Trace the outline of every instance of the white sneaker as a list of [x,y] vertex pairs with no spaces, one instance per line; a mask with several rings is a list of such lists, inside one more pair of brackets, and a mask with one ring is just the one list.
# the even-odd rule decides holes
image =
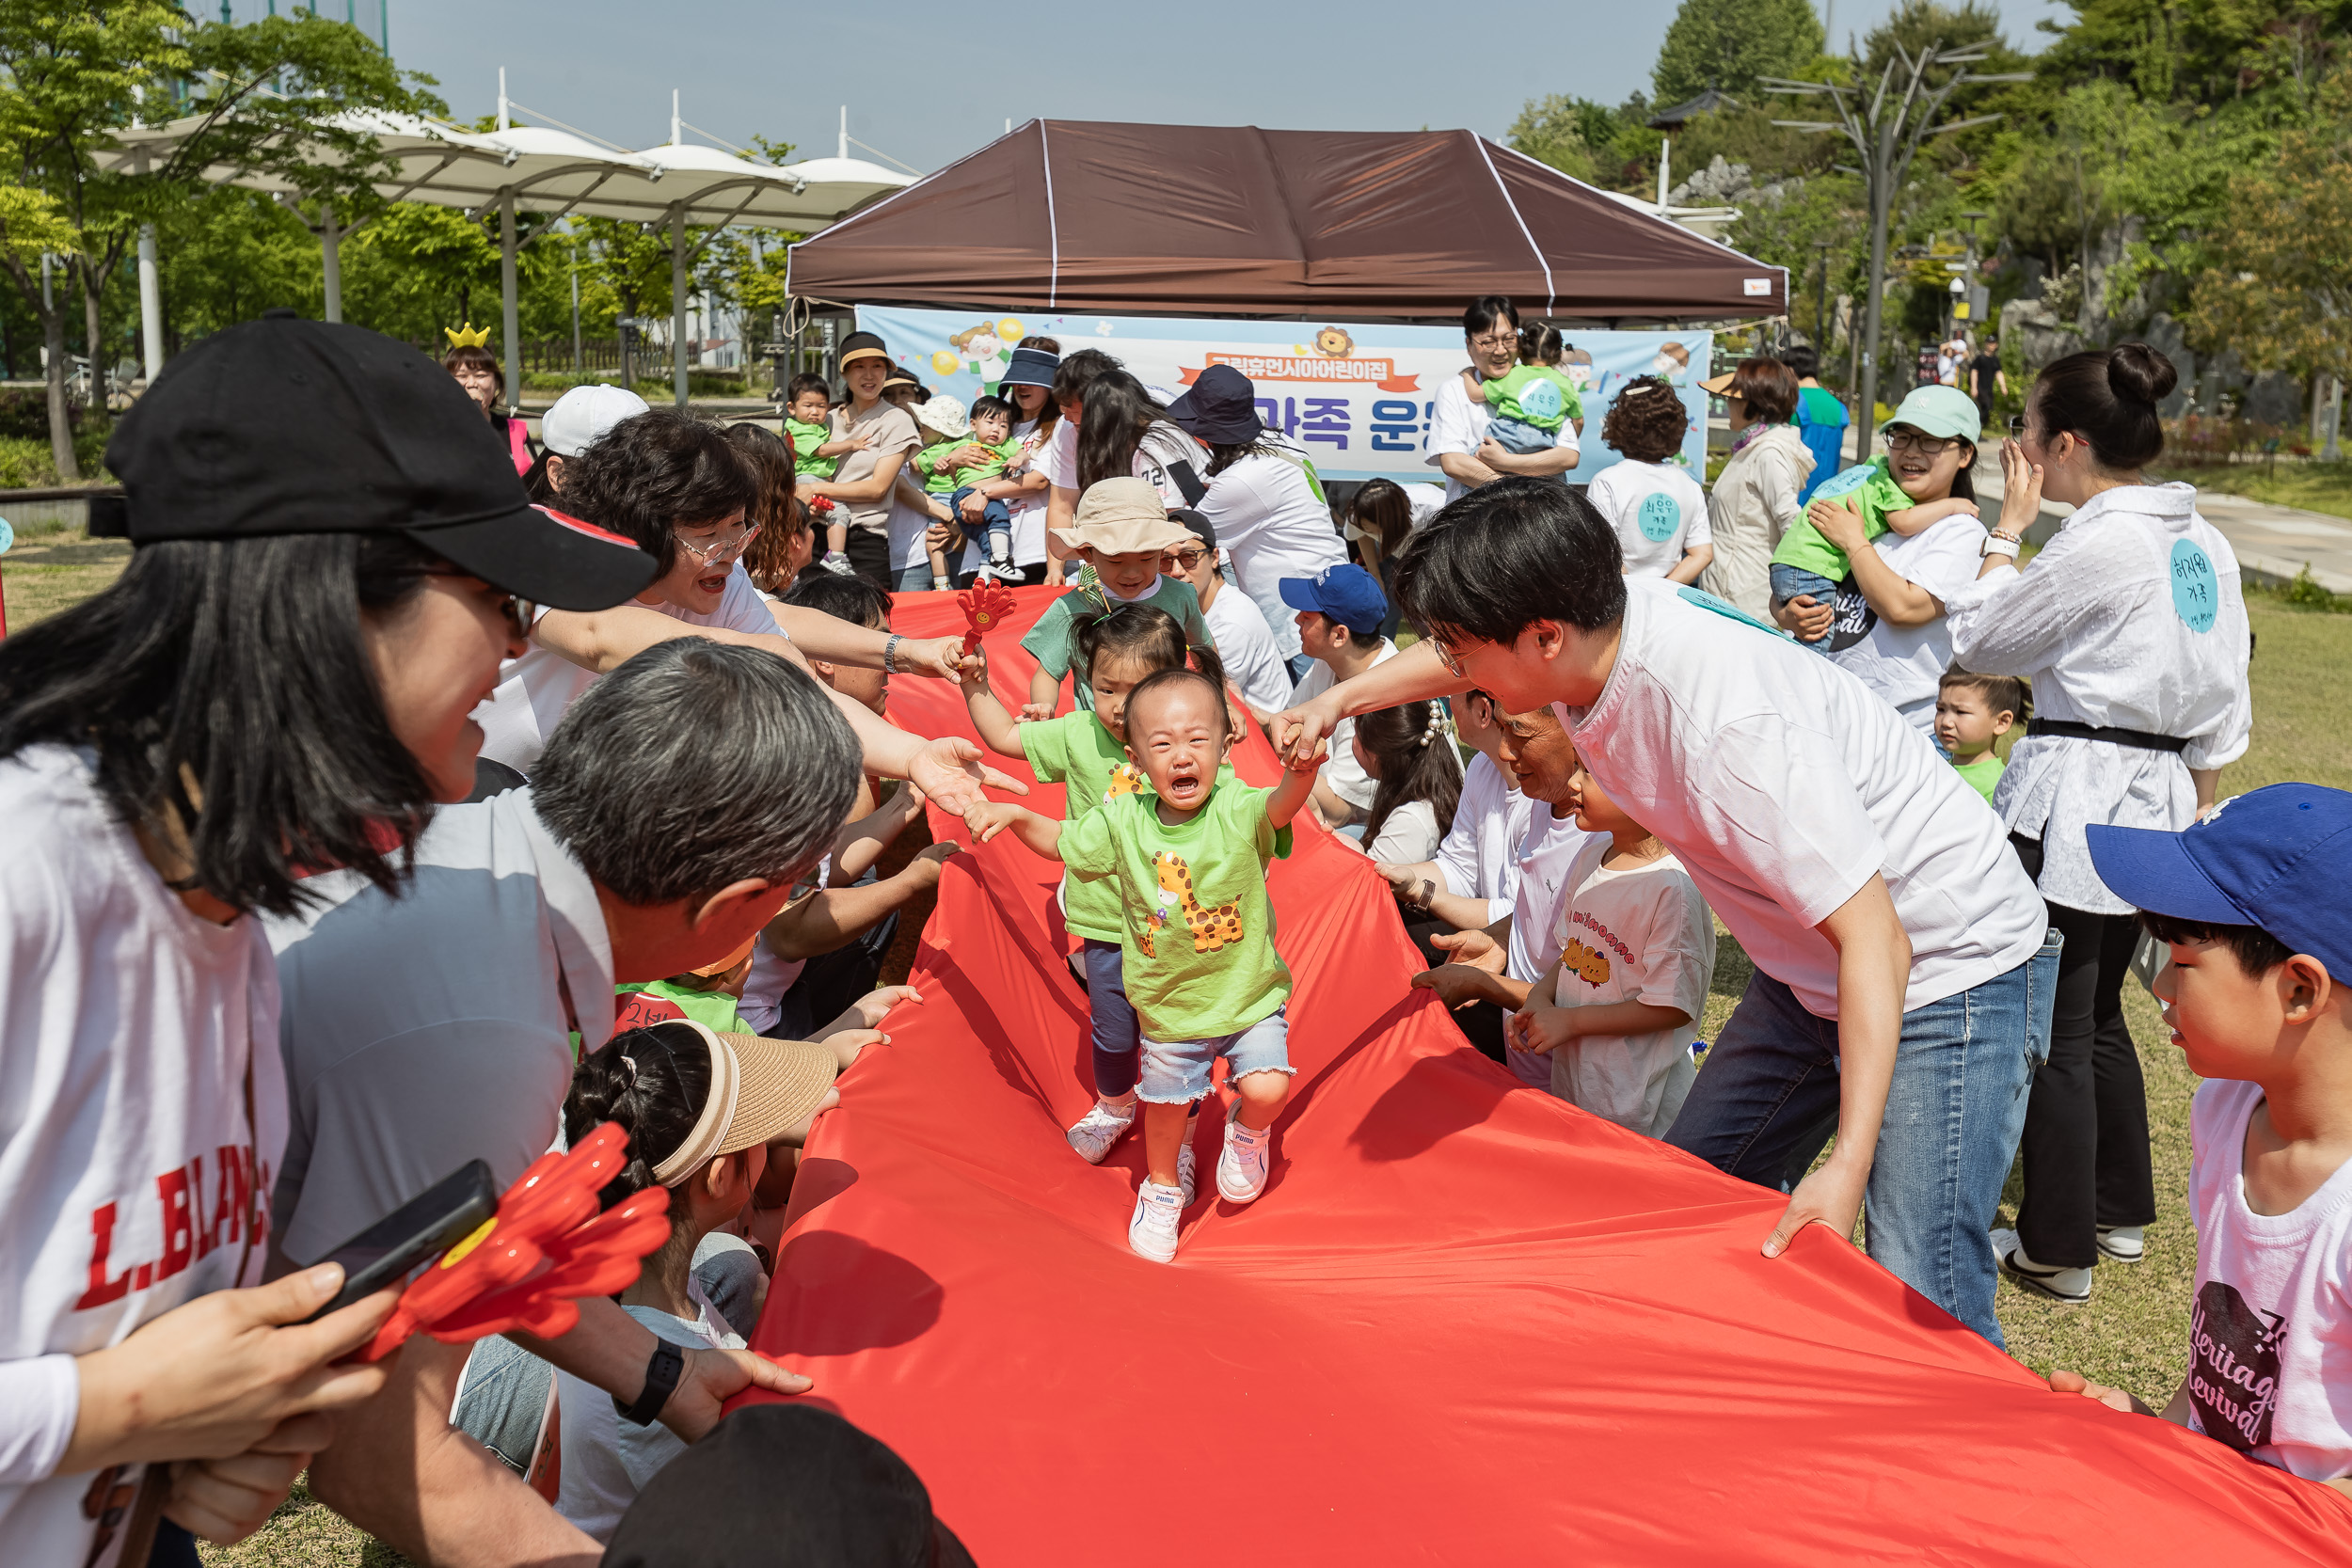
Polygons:
[[2141,1262],[2145,1256],[2144,1227],[2139,1226],[2100,1227],[2097,1231],[2097,1249],[2103,1257],[2119,1263],[2135,1264]]
[[943,592],[952,590],[953,584],[949,578],[934,575],[932,578],[932,591]]
[[1184,1205],[1180,1190],[1145,1180],[1140,1185],[1128,1234],[1131,1249],[1140,1257],[1163,1263],[1171,1261],[1177,1250],[1179,1222]]
[[1132,1101],[1122,1108],[1112,1107],[1098,1099],[1084,1117],[1067,1131],[1066,1137],[1073,1150],[1089,1164],[1100,1164],[1112,1147],[1134,1126],[1137,1102]]
[[1223,1148],[1217,1165],[1217,1187],[1222,1198],[1240,1205],[1252,1201],[1263,1192],[1266,1177],[1272,1130],[1253,1131],[1238,1122],[1238,1101],[1226,1120]]
[[2036,1263],[2023,1250],[2016,1230],[1999,1228],[1989,1233],[2001,1272],[2026,1291],[2069,1305],[2086,1304],[2090,1293],[2091,1271],[2087,1267],[2055,1268]]
[[849,576],[854,574],[854,567],[844,552],[833,551],[826,554],[819,563],[826,570],[837,575]]

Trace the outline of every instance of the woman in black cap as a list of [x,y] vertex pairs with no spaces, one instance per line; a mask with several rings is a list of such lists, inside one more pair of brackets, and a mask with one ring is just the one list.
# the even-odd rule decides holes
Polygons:
[[1203,371],[1189,391],[1169,407],[1169,417],[1208,448],[1207,490],[1195,507],[1208,519],[1234,571],[1236,584],[1261,609],[1295,679],[1313,662],[1303,656],[1292,610],[1282,602],[1278,586],[1284,578],[1313,578],[1326,567],[1345,562],[1347,554],[1305,450],[1265,426],[1257,411],[1252,382],[1230,366],[1213,365]]
[[1022,340],[998,385],[999,394],[1014,404],[1017,412],[1010,435],[1022,447],[1022,453],[1001,477],[981,482],[963,500],[961,518],[968,543],[956,583],[961,589],[972,586],[986,561],[985,543],[979,525],[990,499],[1004,500],[1012,514],[1011,556],[1024,585],[1042,585],[1047,572],[1046,523],[1048,482],[1037,465],[1037,456],[1053,438],[1061,412],[1050,394],[1059,360],[1057,341],[1035,336]]
[[851,332],[841,343],[839,361],[850,404],[842,435],[866,436],[867,446],[842,458],[833,479],[803,478],[796,486],[801,497],[826,496],[847,509],[850,529],[846,552],[856,574],[885,593],[894,586],[888,535],[897,481],[907,458],[923,445],[912,417],[881,395],[895,368],[883,341],[876,333]]
[[226,1542],[260,1525],[329,1432],[325,1414],[374,1394],[384,1370],[329,1365],[366,1340],[390,1309],[389,1291],[305,1324],[340,1289],[340,1267],[307,1268],[258,1289],[269,1247],[266,1195],[289,1131],[275,964],[256,915],[294,911],[309,870],[343,865],[389,887],[437,803],[467,798],[482,733],[468,716],[522,644],[532,601],[601,610],[645,586],[655,563],[629,543],[531,508],[506,452],[449,373],[409,347],[355,327],[294,321],[289,312],[216,334],[177,359],[119,427],[105,456],[127,494],[93,525],[134,541],[132,561],[111,588],[0,644],[0,1265],[16,1291],[0,1337],[0,1533],[13,1560],[99,1564],[196,1560],[181,1526]]

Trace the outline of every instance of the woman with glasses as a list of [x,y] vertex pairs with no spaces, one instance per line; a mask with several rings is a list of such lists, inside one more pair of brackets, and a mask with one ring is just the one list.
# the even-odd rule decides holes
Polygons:
[[126,491],[115,527],[135,547],[114,585],[0,644],[0,1256],[12,1310],[0,1316],[0,1535],[10,1561],[78,1563],[196,1561],[186,1530],[229,1543],[260,1525],[329,1432],[326,1413],[373,1397],[384,1368],[337,1367],[389,1314],[389,1291],[300,1327],[341,1287],[341,1269],[305,1270],[260,1287],[271,1243],[267,1185],[289,1140],[278,974],[260,919],[302,908],[310,871],[339,866],[390,890],[435,811],[472,789],[481,732],[469,717],[522,643],[519,595],[593,611],[643,588],[655,563],[625,540],[566,528],[533,508],[475,406],[412,348],[358,328],[296,320],[290,311],[218,332],[178,356],[116,430],[105,457]]
[[[1979,518],[1970,478],[1979,428],[1975,404],[1954,387],[1915,388],[1886,425],[1887,454],[1855,485],[1844,474],[1823,486],[1782,547],[1800,532],[1817,537],[1829,559],[1842,560],[1846,570],[1827,589],[1772,600],[1776,623],[1851,673],[1931,738],[1939,682],[1954,653],[1945,608],[1975,580],[1986,531]],[[1875,514],[1883,517],[1883,531],[1869,531]]]
[[1230,587],[1221,576],[1221,553],[1214,527],[1200,511],[1181,508],[1168,515],[1193,531],[1193,544],[1163,553],[1160,573],[1191,585],[1199,597],[1201,613],[1229,679],[1241,692],[1255,720],[1263,725],[1269,715],[1287,705],[1295,680],[1262,611],[1246,594]]
[[[2191,485],[2150,483],[2143,471],[2163,451],[2158,404],[2177,381],[2172,363],[2142,342],[2067,356],[2042,372],[2002,456],[2006,490],[1998,528],[1982,542],[1981,578],[1949,603],[1953,653],[1965,670],[2030,679],[2035,717],[2011,752],[1993,802],[2065,940],[2057,984],[2051,1053],[2035,1076],[2023,1138],[2025,1190],[2016,1231],[1994,1233],[2004,1270],[2023,1287],[2069,1303],[2086,1300],[2099,1260],[2136,1264],[2143,1256],[2142,1228],[2155,1214],[2142,1078],[2120,999],[2137,934],[2133,907],[2110,893],[2090,861],[2086,829],[2092,823],[2179,832],[2214,808],[2219,768],[2246,752],[2250,726],[2249,639],[2237,563],[2228,541],[2198,514]],[[2017,568],[2022,531],[2036,520],[2044,498],[2076,507],[2027,567]]]
[[1209,450],[1205,491],[1195,504],[1232,565],[1237,586],[1258,608],[1275,636],[1278,650],[1295,679],[1312,664],[1302,653],[1293,610],[1280,600],[1279,582],[1288,578],[1312,578],[1326,567],[1346,562],[1345,549],[1305,451],[1264,425],[1257,412],[1253,383],[1230,366],[1210,366],[1169,409],[1169,418]]
[[[1579,420],[1563,420],[1550,451],[1523,454],[1509,451],[1488,436],[1489,417],[1486,404],[1470,401],[1462,376],[1448,376],[1437,392],[1426,459],[1446,476],[1446,499],[1451,502],[1474,488],[1509,476],[1559,479],[1579,465]],[[1519,315],[1507,296],[1490,295],[1472,300],[1462,318],[1473,374],[1482,381],[1500,379],[1518,366]]]
[[657,577],[632,602],[593,615],[548,610],[536,619],[528,651],[511,663],[484,714],[484,755],[527,777],[564,713],[598,676],[651,644],[679,635],[677,622],[724,640],[771,639],[771,650],[910,673],[953,676],[962,664],[961,640],[893,638],[812,611],[770,607],[740,561],[761,526],[750,515],[762,497],[754,468],[719,428],[673,410],[659,408],[621,422],[567,467],[563,497],[567,508],[589,524],[633,542],[660,564]]

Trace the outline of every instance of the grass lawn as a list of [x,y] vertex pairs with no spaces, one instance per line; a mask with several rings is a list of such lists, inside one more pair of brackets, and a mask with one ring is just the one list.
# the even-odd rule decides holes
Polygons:
[[2246,497],[2265,503],[2296,508],[2352,518],[2352,461],[2327,462],[2286,459],[2268,468],[2260,460],[2223,465],[2189,467],[2148,475],[2152,481],[2183,480],[2205,490]]
[[[2012,1354],[2039,1371],[2065,1365],[2160,1404],[2178,1382],[2185,1365],[2194,1236],[2185,1212],[2189,1099],[2196,1083],[2167,1041],[2153,1003],[2135,983],[2126,983],[2126,1006],[2146,1075],[2160,1219],[2148,1229],[2147,1261],[2136,1267],[2102,1264],[2090,1304],[2070,1308],[2002,1285],[1998,1306]],[[2344,722],[2344,677],[2352,670],[2352,616],[2312,612],[2260,594],[2247,601],[2259,649],[2251,670],[2256,722],[2249,752],[2223,772],[2224,795],[2282,781],[2302,780],[2352,790],[2352,726]],[[0,562],[9,626],[18,630],[110,583],[129,555],[125,544],[56,533],[24,539]],[[265,1528],[238,1548],[201,1548],[205,1563],[247,1568],[396,1568],[406,1560],[348,1526],[298,1489]],[[1709,1038],[1721,1030],[1752,970],[1737,943],[1724,935],[1701,1032]],[[2352,516],[2352,464],[2336,469],[2344,499],[2325,505],[2309,465],[2295,477],[2301,489],[2263,499]],[[2012,1222],[2018,1178],[2013,1174],[2004,1225]]]

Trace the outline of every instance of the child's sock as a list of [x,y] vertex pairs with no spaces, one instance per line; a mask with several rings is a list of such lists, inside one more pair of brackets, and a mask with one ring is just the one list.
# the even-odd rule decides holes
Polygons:
[[950,578],[934,573],[931,585],[934,591],[946,591],[951,589],[953,585]]

